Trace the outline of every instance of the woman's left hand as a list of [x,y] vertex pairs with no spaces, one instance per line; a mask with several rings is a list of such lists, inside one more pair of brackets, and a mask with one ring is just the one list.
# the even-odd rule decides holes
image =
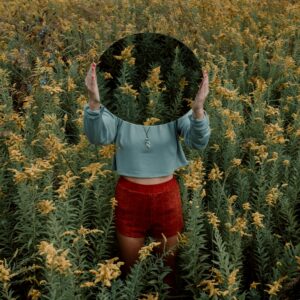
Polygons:
[[201,84],[199,85],[199,89],[196,96],[194,101],[193,102],[192,107],[193,111],[203,110],[205,100],[209,92],[208,78],[208,74],[206,70],[204,71],[203,72],[203,78]]

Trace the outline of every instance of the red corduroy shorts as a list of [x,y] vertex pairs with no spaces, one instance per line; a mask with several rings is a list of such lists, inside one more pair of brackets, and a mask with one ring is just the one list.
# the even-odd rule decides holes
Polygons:
[[180,193],[180,187],[175,177],[166,182],[148,185],[140,184],[132,182],[120,176],[115,189],[115,197],[117,201],[117,205],[115,209],[115,222],[117,231],[124,235],[131,237],[145,237],[148,233],[154,238],[162,238],[162,232],[167,237],[173,236],[182,231],[184,225],[182,211],[182,207]]

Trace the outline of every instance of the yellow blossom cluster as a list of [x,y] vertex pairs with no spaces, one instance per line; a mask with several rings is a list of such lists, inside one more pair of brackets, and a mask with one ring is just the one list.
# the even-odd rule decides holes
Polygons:
[[208,176],[209,180],[213,181],[220,180],[222,179],[224,172],[220,170],[216,163],[213,163],[214,166],[211,170]]
[[99,153],[102,157],[106,158],[111,159],[115,153],[116,149],[116,145],[114,144],[110,144],[106,145],[102,145],[100,151],[99,149]]
[[114,197],[112,197],[110,201],[112,206],[113,211],[118,204],[118,202],[116,198]]
[[267,194],[266,197],[265,201],[266,201],[269,206],[275,206],[275,205],[277,202],[281,193],[280,192],[278,188],[278,184],[277,186],[270,189]]
[[238,97],[238,89],[232,90],[226,88],[222,86],[217,86],[215,90],[216,90],[216,94],[219,95],[220,95],[226,98],[227,99],[232,100],[236,100]]
[[6,263],[2,260],[0,260],[0,282],[5,283],[9,281],[10,281],[10,268],[7,267]]
[[219,289],[221,288],[215,287],[223,283],[225,279],[223,277],[220,271],[221,270],[216,269],[213,266],[212,271],[216,274],[213,279],[208,279],[200,281],[200,282],[197,286],[197,287],[206,286],[202,289],[209,292],[209,297],[214,297],[223,296],[223,297],[227,296],[231,296],[230,300],[231,299],[233,299],[237,300],[236,296],[232,296],[233,293],[238,290],[238,287],[234,287],[236,284],[237,274],[239,270],[240,269],[235,269],[231,271],[227,278],[228,289],[223,291]]
[[67,199],[67,193],[71,188],[75,186],[75,181],[77,178],[81,178],[78,176],[72,176],[73,173],[69,170],[68,170],[66,174],[67,175],[59,175],[56,177],[61,178],[59,189],[55,190],[58,194],[58,197],[61,199]]
[[93,182],[97,179],[97,175],[104,176],[107,174],[113,172],[110,170],[102,170],[102,167],[106,165],[107,165],[107,163],[103,163],[95,162],[97,163],[92,163],[85,167],[80,168],[82,169],[81,173],[90,173],[91,175],[89,178],[85,179],[85,181],[83,185],[87,187],[90,187]]
[[136,58],[132,57],[132,50],[134,47],[134,45],[129,45],[121,51],[121,55],[114,55],[113,57],[118,60],[122,60],[127,61],[129,65],[134,65],[135,63],[135,59]]
[[84,243],[89,244],[89,243],[85,238],[86,235],[89,234],[98,233],[102,233],[105,231],[98,229],[90,229],[86,228],[81,225],[79,229],[74,231],[75,230],[71,230],[65,231],[62,235],[62,236],[69,235],[75,235],[76,237],[74,238],[72,243],[74,244],[80,240],[82,237],[84,241]]
[[28,293],[28,298],[29,296],[31,300],[36,300],[40,299],[42,294],[41,293],[39,290],[33,288],[32,287]]
[[230,232],[237,232],[242,236],[252,236],[252,235],[245,232],[245,231],[247,228],[247,219],[244,217],[237,217],[237,218],[234,225],[231,225],[229,222],[225,224],[229,229]]
[[228,211],[229,215],[233,215],[233,211],[232,207],[233,203],[237,200],[238,196],[237,195],[233,195],[229,197],[227,201],[228,205]]
[[264,134],[265,132],[267,142],[271,144],[284,144],[284,143],[289,140],[285,138],[284,137],[282,134],[279,133],[284,131],[284,129],[277,124],[279,123],[272,124],[274,123],[269,123],[271,124],[265,124],[264,129]]
[[46,257],[46,265],[47,267],[55,270],[62,274],[66,274],[70,269],[72,265],[70,261],[66,258],[68,251],[69,253],[69,249],[62,251],[61,249],[57,250],[54,247],[52,243],[48,243],[47,241],[41,241],[39,245],[38,246],[38,251],[40,255],[45,255]]
[[286,276],[281,277],[277,280],[272,282],[274,283],[270,284],[266,284],[269,288],[269,290],[263,290],[265,291],[270,295],[277,295],[277,294],[280,290],[280,289],[282,286],[282,284],[281,284],[284,280],[288,278],[287,274]]
[[149,88],[152,92],[159,92],[167,90],[165,86],[161,88],[161,87],[158,86],[163,82],[159,77],[160,73],[160,66],[153,68],[150,73],[147,80],[142,84],[142,86],[144,85]]
[[35,162],[30,165],[30,167],[24,167],[24,168],[23,172],[13,168],[8,168],[8,170],[10,170],[15,173],[14,175],[14,179],[16,183],[23,182],[28,180],[30,181],[34,181],[42,178],[44,173],[53,168],[53,165],[50,164],[49,161],[38,158],[37,158]]
[[8,149],[9,157],[11,161],[20,162],[25,162],[26,160],[26,156],[22,153],[22,149],[24,149],[24,146],[25,140],[22,136],[15,133],[11,133],[8,135],[8,139],[7,139],[3,142],[7,145]]
[[40,214],[46,215],[48,214],[55,209],[56,209],[52,200],[42,200],[38,202],[36,206],[37,206],[37,209],[42,213]]
[[215,213],[211,212],[206,212],[206,215],[207,213],[209,223],[212,224],[214,228],[216,228],[220,225],[220,221],[218,217],[217,217]]
[[178,236],[178,241],[180,245],[186,245],[188,243],[189,239],[187,235],[183,233],[180,233],[179,231]]
[[[187,168],[187,173],[182,175],[182,176],[184,180],[184,185],[188,188],[195,190],[199,189],[200,190],[205,186],[206,182],[204,179],[205,171],[203,162],[200,157],[195,160],[190,161],[190,162]],[[201,196],[202,197],[206,196],[205,195],[205,190],[203,189]]]
[[130,95],[136,99],[136,98],[139,94],[136,90],[131,87],[134,85],[129,85],[128,83],[124,83],[124,85],[119,87],[119,88],[122,92],[123,93],[127,95]]
[[139,300],[159,300],[159,295],[157,291],[155,294],[156,295],[150,294],[142,294],[143,297],[138,299]]
[[88,271],[96,276],[95,277],[94,281],[90,282],[86,282],[80,285],[80,287],[89,287],[94,286],[99,282],[100,282],[105,286],[110,287],[111,285],[111,281],[116,278],[121,274],[120,267],[122,265],[124,265],[124,262],[120,261],[116,263],[115,262],[120,258],[116,257],[106,260],[105,259],[105,263],[100,263],[98,264],[99,268],[96,270],[93,269]]
[[144,126],[154,125],[156,123],[160,121],[160,119],[158,118],[152,117],[150,118],[146,118],[148,119],[144,122],[143,123]]
[[50,133],[46,139],[45,137],[43,144],[48,154],[48,158],[50,162],[54,162],[57,158],[59,155],[66,154],[67,152],[66,143],[62,143],[60,139],[56,136],[55,135]]
[[252,213],[253,220],[252,225],[253,223],[256,227],[256,228],[260,227],[264,227],[263,222],[262,224],[262,220],[264,216],[265,215],[258,213],[260,212],[254,212],[256,213]]
[[158,246],[162,243],[160,242],[152,242],[148,245],[146,245],[141,248],[138,253],[139,253],[139,258],[141,261],[145,259],[145,258],[149,256],[154,247]]

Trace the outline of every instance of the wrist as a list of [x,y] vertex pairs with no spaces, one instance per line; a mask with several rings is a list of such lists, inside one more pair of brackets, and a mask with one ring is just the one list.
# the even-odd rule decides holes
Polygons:
[[202,107],[201,109],[193,110],[193,111],[192,115],[194,119],[199,120],[203,120],[205,116],[204,110]]

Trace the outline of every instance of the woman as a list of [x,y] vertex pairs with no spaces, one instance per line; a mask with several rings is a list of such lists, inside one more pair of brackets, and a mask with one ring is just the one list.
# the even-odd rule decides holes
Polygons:
[[191,110],[185,115],[177,120],[164,124],[148,126],[134,124],[123,120],[114,115],[104,106],[100,102],[96,73],[96,64],[92,63],[85,79],[85,83],[89,94],[89,104],[84,106],[84,131],[91,143],[96,144],[105,144],[116,143],[117,149],[112,166],[120,175],[115,192],[115,197],[118,202],[115,212],[117,235],[121,253],[120,260],[125,262],[123,275],[128,273],[130,268],[138,258],[138,252],[144,244],[146,233],[150,233],[155,240],[161,242],[160,252],[164,247],[174,249],[173,253],[166,258],[166,263],[172,268],[172,272],[166,276],[165,280],[170,286],[175,287],[175,252],[178,241],[177,237],[183,228],[183,220],[179,185],[172,172],[177,168],[188,164],[176,134],[183,136],[186,144],[195,149],[202,149],[206,147],[210,136],[209,118],[203,107],[209,91],[207,72],[203,72],[203,78]]

